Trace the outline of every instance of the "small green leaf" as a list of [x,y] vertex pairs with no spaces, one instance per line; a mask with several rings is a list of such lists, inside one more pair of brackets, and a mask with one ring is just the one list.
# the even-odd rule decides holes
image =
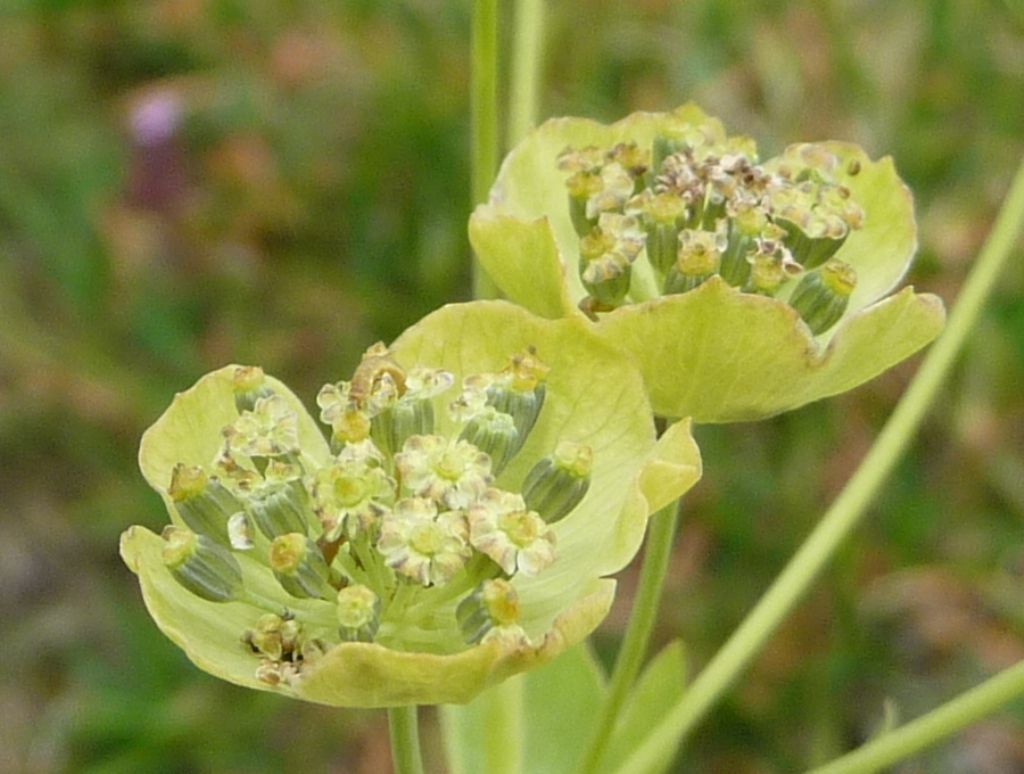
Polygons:
[[[650,732],[681,696],[685,688],[686,667],[684,650],[681,641],[675,640],[665,647],[649,664],[631,691],[614,732],[602,768],[606,772],[615,771],[646,738]],[[650,774],[658,774],[667,770],[672,761],[672,755],[670,751]]]
[[[605,696],[604,675],[586,643],[581,643],[565,652],[552,662],[521,677],[522,700],[509,710],[521,712],[522,736],[516,741],[523,746],[520,755],[523,771],[532,774],[561,774],[572,770],[580,759],[596,719],[593,708],[598,706]],[[504,735],[512,730],[488,728],[492,702],[509,699],[501,694],[502,688],[491,688],[465,706],[444,706],[442,712],[445,747],[452,774],[472,774],[488,770],[488,741],[493,734]]]

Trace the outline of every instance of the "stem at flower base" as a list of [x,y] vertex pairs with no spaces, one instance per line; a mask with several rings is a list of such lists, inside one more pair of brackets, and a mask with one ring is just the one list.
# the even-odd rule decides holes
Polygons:
[[676,747],[729,688],[800,599],[846,537],[860,521],[883,483],[906,449],[947,377],[1024,226],[1024,164],[1022,160],[995,224],[959,296],[945,330],[923,361],[921,368],[869,452],[836,501],[762,598],[681,698],[627,761],[617,770],[622,774],[640,774],[650,770],[663,755]]
[[522,774],[522,747],[524,738],[523,719],[523,697],[524,685],[522,675],[516,675],[493,687],[481,695],[483,702],[482,711],[486,733],[484,743],[484,770],[490,774]]
[[679,517],[679,503],[673,503],[652,516],[640,575],[629,621],[614,667],[601,713],[579,770],[580,774],[593,774],[599,770],[617,720],[630,688],[637,677],[647,651],[663,589],[663,583],[668,567]]
[[510,148],[519,142],[536,123],[539,111],[539,92],[543,59],[544,0],[517,0],[515,8],[515,20],[511,77],[511,91],[507,141]]
[[419,741],[417,710],[415,705],[388,708],[388,716],[394,774],[423,774],[423,767]]
[[[472,137],[471,192],[473,205],[486,201],[497,167],[499,158],[497,85],[498,77],[498,13],[497,0],[474,0],[473,9],[471,51],[471,129]],[[474,298],[481,299],[497,297],[497,288],[483,270],[477,260],[473,262],[473,282]]]
[[996,711],[1008,703],[1024,695],[1024,660],[1004,670],[983,683],[910,723],[881,736],[857,750],[814,770],[810,774],[866,774],[898,762],[950,736]]

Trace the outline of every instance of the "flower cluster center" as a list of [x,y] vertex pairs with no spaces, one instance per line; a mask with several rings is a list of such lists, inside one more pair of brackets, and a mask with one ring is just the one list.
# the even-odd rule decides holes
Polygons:
[[[564,440],[557,447],[586,463],[570,473],[552,455],[536,463],[516,490],[496,485],[497,477],[523,446],[543,408],[548,368],[530,351],[514,356],[502,372],[468,375],[454,395],[455,377],[445,370],[400,367],[381,344],[367,351],[351,380],[324,386],[317,398],[321,419],[329,428],[329,458],[303,447],[298,412],[251,369],[239,369],[236,380],[237,418],[223,430],[224,443],[212,466],[177,465],[168,490],[185,527],[168,527],[164,563],[181,585],[209,601],[244,601],[262,607],[265,613],[241,639],[260,658],[259,678],[272,684],[298,679],[307,660],[344,641],[375,642],[394,649],[452,652],[490,637],[529,639],[511,612],[520,610],[513,579],[540,574],[557,559],[553,522],[567,515],[581,501],[589,482],[590,448]],[[282,592],[277,608],[247,586],[245,566],[252,560],[268,569]],[[279,633],[286,622],[290,646],[281,648]]]
[[847,183],[861,171],[857,161],[846,164],[825,146],[812,144],[794,145],[782,156],[760,164],[753,141],[739,137],[719,138],[710,127],[684,123],[665,128],[648,149],[628,141],[609,147],[566,148],[557,161],[565,174],[570,218],[579,238],[579,274],[587,294],[579,305],[590,318],[651,296],[687,293],[716,275],[743,292],[786,297],[815,335],[827,331],[841,318],[856,282],[855,270],[835,257],[850,233],[862,227],[865,213],[855,200]]

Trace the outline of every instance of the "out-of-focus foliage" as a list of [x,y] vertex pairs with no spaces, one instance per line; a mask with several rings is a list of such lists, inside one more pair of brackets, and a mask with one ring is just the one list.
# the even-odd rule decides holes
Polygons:
[[[468,4],[426,0],[313,3],[225,0],[12,0],[0,12],[0,596],[5,648],[0,685],[0,768],[33,771],[382,771],[388,762],[380,715],[326,710],[222,685],[192,668],[145,616],[135,585],[116,557],[117,536],[128,523],[161,524],[163,510],[134,467],[138,437],[175,392],[226,361],[259,362],[310,401],[320,383],[341,378],[369,342],[392,337],[432,308],[468,294]],[[791,2],[570,0],[550,4],[544,115],[577,114],[611,121],[636,109],[665,109],[693,98],[736,130],[760,137],[767,155],[793,141],[833,138],[859,142],[874,156],[890,153],[916,195],[923,250],[910,280],[952,302],[1024,147],[1024,16],[1011,0],[839,0]],[[909,718],[1024,654],[1024,298],[1020,271],[1009,273],[923,436],[877,504],[873,517],[687,751],[692,770],[746,772],[798,769],[864,739],[881,722],[887,697]],[[705,481],[689,495],[658,638],[682,637],[695,669],[709,657],[786,559],[855,466],[914,370],[911,363],[851,394],[757,425],[697,429],[706,462]],[[1024,768],[1024,716],[989,721],[904,770],[1010,772]],[[615,612],[596,641],[603,657],[614,650],[628,606],[629,572]],[[436,761],[438,746],[428,724],[428,750]]]

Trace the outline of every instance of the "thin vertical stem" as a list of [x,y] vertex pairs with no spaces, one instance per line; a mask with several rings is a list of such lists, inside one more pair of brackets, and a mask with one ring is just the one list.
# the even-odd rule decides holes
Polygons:
[[[474,205],[486,200],[497,168],[499,156],[497,87],[498,77],[498,13],[497,0],[474,0],[473,9],[471,51],[471,131],[472,135],[471,194]],[[497,294],[496,287],[480,266],[478,261],[473,262],[473,289],[475,298],[494,298]]]
[[659,511],[651,520],[640,576],[627,628],[614,666],[607,693],[597,724],[579,771],[583,774],[593,774],[598,771],[629,689],[634,682],[644,661],[657,613],[679,518],[680,504],[676,502]]
[[388,709],[388,716],[394,774],[423,774],[423,767],[419,741],[417,708],[414,704],[409,706],[393,707]]
[[517,0],[515,7],[514,31],[511,76],[511,91],[507,141],[510,148],[519,142],[537,122],[539,111],[539,95],[544,56],[543,43],[545,9],[543,0]]
[[485,771],[489,774],[522,774],[522,748],[525,731],[523,727],[523,697],[524,685],[522,675],[516,675],[491,688],[481,695],[485,734],[484,755]]
[[671,750],[697,725],[759,652],[762,646],[795,606],[850,532],[859,524],[875,496],[913,438],[933,400],[937,396],[1014,247],[1024,225],[1024,163],[1023,159],[989,237],[964,285],[944,331],[923,362],[921,368],[853,477],[816,527],[766,593],[690,687],[619,771],[637,774],[650,770],[665,753]]

